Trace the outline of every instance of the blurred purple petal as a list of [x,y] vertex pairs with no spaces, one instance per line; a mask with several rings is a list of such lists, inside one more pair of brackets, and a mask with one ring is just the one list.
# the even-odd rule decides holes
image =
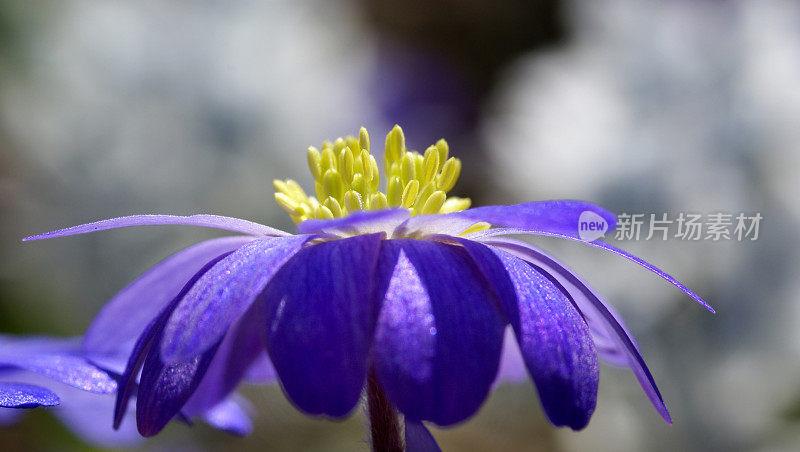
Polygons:
[[187,216],[163,215],[135,215],[113,218],[70,227],[24,238],[23,241],[30,241],[82,234],[112,229],[136,226],[159,225],[184,225],[219,229],[256,236],[286,236],[291,235],[268,226],[246,220],[236,218],[205,214]]
[[184,286],[207,262],[221,255],[232,251],[253,240],[253,237],[223,237],[202,242],[180,251],[176,253],[154,266],[118,293],[103,307],[86,332],[83,343],[84,353],[95,355],[114,353],[121,349],[127,349],[130,342],[139,336],[145,327]]
[[231,394],[236,387],[243,379],[245,374],[259,356],[263,356],[265,348],[261,339],[262,333],[261,324],[255,316],[243,316],[229,330],[219,347],[203,379],[195,392],[181,411],[190,417],[199,415],[220,403]]
[[251,365],[246,371],[243,377],[243,382],[251,384],[269,384],[274,383],[277,379],[277,374],[268,355],[264,349],[257,356]]
[[378,321],[373,350],[374,365],[379,379],[390,398],[407,419],[432,421],[440,425],[450,425],[471,416],[484,400],[497,373],[502,343],[504,323],[491,290],[463,248],[435,242],[406,239],[383,241],[378,267],[376,295],[383,304]]
[[608,333],[608,339],[613,340],[616,346],[612,348],[605,344],[607,350],[613,363],[618,364],[623,362],[618,354],[623,350],[625,354],[626,365],[630,367],[646,394],[657,410],[667,422],[671,424],[671,418],[659,390],[632,337],[614,314],[605,304],[586,284],[572,272],[554,259],[532,246],[520,242],[507,239],[491,239],[483,242],[496,248],[501,248],[541,267],[555,278],[560,281],[569,293],[577,295],[573,297],[584,315],[591,323],[603,327]]
[[540,269],[504,251],[490,249],[485,245],[467,240],[461,240],[462,244],[472,256],[479,267],[495,289],[510,323],[514,329],[521,352],[528,369],[536,384],[544,410],[551,422],[558,426],[566,425],[577,431],[586,426],[595,408],[599,376],[596,351],[586,322],[558,283],[550,278]]
[[512,327],[507,325],[504,336],[499,368],[493,385],[505,383],[520,383],[528,381],[529,376]]
[[375,211],[360,211],[352,213],[346,217],[329,220],[308,220],[304,221],[298,225],[298,232],[303,234],[316,233],[322,233],[338,235],[348,235],[367,234],[392,231],[405,220],[409,218],[410,212],[406,209],[387,209]]
[[[89,392],[56,382],[42,375],[21,370],[5,370],[0,372],[1,386],[5,382],[22,381],[34,385],[48,388],[58,394],[61,401],[60,405],[48,410],[77,435],[94,446],[109,448],[132,447],[143,440],[136,430],[135,423],[130,422],[117,432],[112,427],[112,418],[114,403],[114,396],[107,394],[100,394]],[[7,411],[20,413],[25,410],[7,409],[0,409],[0,418]]]
[[379,306],[370,299],[374,270],[383,234],[372,234],[321,243],[304,248],[285,264],[272,279],[254,308],[260,311],[269,354],[288,398],[301,410],[310,414],[324,414],[336,417],[344,416],[358,403],[366,376],[368,354],[372,341]]
[[115,448],[132,447],[142,442],[143,438],[139,434],[132,419],[116,431],[112,426],[115,398],[109,395],[99,395],[78,390],[57,389],[63,400],[62,405],[51,411],[57,418],[75,434],[91,445],[104,448]]
[[[438,234],[457,235],[475,222],[487,222],[494,226],[539,230],[569,236],[579,240],[579,220],[582,213],[587,211],[599,215],[608,225],[607,233],[615,229],[616,215],[599,206],[583,201],[564,200],[532,202],[505,206],[499,205],[478,207],[447,214],[412,217],[399,228],[411,232],[423,235]],[[452,224],[447,225],[448,219]]]
[[420,422],[409,420],[405,420],[405,452],[442,452],[429,430]]
[[114,410],[114,429],[119,428],[125,414],[129,400],[136,385],[136,377],[158,337],[162,333],[167,320],[179,302],[197,281],[203,275],[218,262],[228,256],[231,253],[226,253],[208,262],[186,282],[180,291],[168,305],[164,307],[157,317],[151,320],[137,340],[131,353],[124,371],[120,379]]
[[0,384],[0,407],[13,408],[32,408],[42,406],[54,406],[60,403],[59,397],[51,391],[42,387],[20,383],[11,383],[5,382]]
[[499,228],[480,232],[475,234],[471,234],[467,237],[472,240],[486,242],[489,238],[502,235],[528,234],[548,236],[562,238],[576,241],[611,252],[634,262],[659,276],[682,291],[708,310],[713,313],[716,311],[709,305],[698,295],[689,289],[670,275],[651,264],[627,252],[600,240],[589,242],[580,239],[566,234],[556,233],[544,230],[536,229],[509,229]]
[[252,433],[253,429],[253,425],[252,421],[244,408],[240,405],[241,401],[236,397],[231,397],[224,400],[206,412],[202,417],[205,422],[214,428],[239,436],[246,436]]
[[10,366],[40,374],[62,383],[87,391],[106,394],[113,393],[117,388],[117,382],[105,372],[88,362],[82,357],[64,354],[25,353],[15,354],[15,350],[4,347],[0,352],[0,366]]
[[168,364],[188,361],[200,354],[219,341],[234,321],[246,311],[279,268],[309,240],[315,236],[298,235],[294,236],[255,240],[243,246],[221,261],[204,274],[178,304],[166,325],[160,353],[163,361]]
[[64,353],[69,354],[76,354],[80,352],[81,337],[59,337],[37,336],[17,336],[0,334],[0,354],[26,354],[39,353],[60,354]]

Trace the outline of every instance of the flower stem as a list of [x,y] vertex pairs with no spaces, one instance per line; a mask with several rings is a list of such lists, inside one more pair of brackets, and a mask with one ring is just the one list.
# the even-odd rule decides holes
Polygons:
[[372,452],[403,452],[403,447],[400,432],[398,416],[396,410],[383,390],[375,374],[374,370],[370,370],[367,383],[367,407],[369,419],[372,448]]

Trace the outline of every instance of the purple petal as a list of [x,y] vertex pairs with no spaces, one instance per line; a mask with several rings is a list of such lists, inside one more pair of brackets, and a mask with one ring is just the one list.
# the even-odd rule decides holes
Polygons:
[[528,373],[512,327],[507,326],[504,336],[499,368],[494,383],[495,386],[503,383],[520,383],[528,380]]
[[246,220],[236,218],[204,214],[187,216],[163,215],[132,215],[103,220],[53,231],[24,238],[23,241],[30,241],[89,233],[99,231],[134,226],[159,225],[184,225],[219,229],[257,236],[286,236],[290,234],[270,227]]
[[491,249],[484,245],[467,240],[461,240],[462,245],[466,248],[496,290],[507,317],[515,332],[525,363],[536,384],[544,410],[551,422],[557,426],[566,425],[577,431],[587,425],[595,407],[599,377],[596,351],[587,325],[580,313],[557,282],[551,279],[540,269],[503,251]]
[[261,339],[262,332],[261,324],[255,316],[244,316],[231,327],[219,347],[215,356],[195,393],[186,403],[181,411],[190,417],[195,417],[211,409],[228,397],[243,379],[246,373],[258,357],[263,356],[265,348]]
[[310,414],[324,414],[336,417],[345,416],[358,402],[366,377],[367,357],[372,341],[378,308],[370,299],[373,281],[373,274],[383,234],[373,234],[326,242],[306,247],[286,263],[272,279],[254,309],[259,309],[269,354],[288,398],[301,410]]
[[181,409],[199,385],[217,350],[217,346],[213,346],[205,352],[190,361],[171,365],[162,364],[157,348],[159,339],[158,337],[153,345],[154,349],[146,358],[142,371],[137,398],[136,409],[137,427],[140,433],[146,437],[153,436],[161,431],[166,425]]
[[672,424],[671,419],[659,390],[632,337],[615,315],[606,305],[586,284],[571,271],[551,257],[532,246],[524,243],[505,239],[494,239],[484,242],[496,248],[501,248],[539,266],[561,282],[568,292],[575,295],[574,300],[589,321],[604,328],[608,334],[608,339],[613,340],[615,345],[610,354],[624,353],[625,362],[619,357],[610,359],[616,364],[624,362],[630,367],[648,397],[667,423]]
[[387,394],[408,420],[431,420],[440,425],[449,425],[465,419],[474,413],[486,397],[497,372],[502,342],[504,323],[491,290],[463,248],[436,242],[406,239],[383,241],[378,267],[376,296],[383,305],[378,319],[373,356],[376,373]]
[[116,431],[112,426],[115,397],[107,395],[100,395],[70,388],[58,389],[62,399],[62,405],[51,411],[59,420],[75,434],[88,443],[97,447],[118,449],[132,447],[142,442],[143,438],[138,434],[134,422],[128,422]]
[[405,420],[405,448],[406,452],[442,452],[429,430],[420,422],[409,420]]
[[54,406],[59,404],[60,400],[56,394],[46,388],[20,383],[0,383],[0,407],[13,408],[32,408],[42,406]]
[[420,215],[412,217],[400,224],[393,232],[392,237],[397,238],[410,237],[419,238],[431,235],[440,234],[453,236],[457,236],[477,222],[468,218],[459,217],[452,214],[429,214],[427,215]]
[[80,350],[81,337],[69,337],[65,338],[61,337],[35,336],[17,336],[0,334],[0,355],[5,354],[40,354],[44,353],[49,354],[78,354]]
[[238,436],[246,436],[252,433],[253,429],[253,423],[246,411],[240,404],[239,398],[233,397],[224,400],[206,412],[202,417],[206,423],[215,428],[232,434]]
[[136,385],[136,377],[145,361],[158,336],[162,333],[168,319],[179,302],[197,281],[203,275],[218,262],[228,256],[231,253],[225,253],[208,262],[186,282],[180,291],[168,305],[164,307],[157,317],[151,320],[137,340],[131,353],[124,371],[120,379],[114,410],[114,428],[118,430],[126,412],[128,403]]
[[576,241],[611,252],[634,262],[652,272],[676,287],[689,296],[712,313],[716,311],[709,305],[698,295],[689,289],[670,275],[651,264],[627,252],[600,240],[596,240],[592,242],[584,241],[566,234],[554,233],[549,231],[534,229],[492,229],[478,233],[469,235],[468,239],[485,242],[490,238],[501,235],[529,234],[555,237],[567,239]]
[[386,209],[375,211],[360,211],[352,213],[346,217],[329,220],[306,220],[298,225],[298,232],[303,234],[318,233],[322,233],[347,236],[385,232],[389,232],[393,230],[404,221],[409,218],[410,212],[406,209]]
[[117,382],[102,370],[91,364],[81,357],[65,354],[43,354],[34,353],[10,354],[14,351],[4,348],[0,353],[0,366],[10,366],[40,374],[62,383],[87,391],[106,394],[113,393],[117,388]]
[[[132,422],[118,431],[113,429],[111,421],[114,404],[114,397],[110,395],[93,393],[54,382],[45,376],[21,370],[0,372],[0,378],[4,382],[24,381],[28,384],[43,387],[48,387],[58,393],[61,402],[59,406],[49,411],[74,433],[85,441],[97,447],[112,448],[130,447],[141,442],[141,438]],[[0,409],[0,418],[4,414],[3,410],[19,413],[24,410],[8,409]]]
[[122,422],[126,415],[127,407],[130,399],[136,387],[136,378],[152,346],[157,333],[162,330],[167,318],[167,312],[171,312],[168,306],[162,314],[151,322],[145,329],[135,344],[119,383],[119,387],[116,397],[113,419],[113,429],[119,429]]
[[[579,221],[582,213],[591,212],[601,217],[608,225],[607,232],[614,231],[616,224],[616,216],[603,208],[584,201],[559,200],[532,202],[506,206],[484,206],[447,214],[412,217],[399,228],[418,235],[439,234],[457,235],[475,222],[487,222],[494,226],[541,230],[566,235],[579,240]],[[447,225],[450,220],[451,225]]]
[[[602,304],[614,317],[638,349],[634,338],[614,308],[605,302],[599,294],[562,263],[532,245],[512,239],[491,239],[482,243],[496,246],[540,267],[553,277],[564,287],[571,298],[584,316],[590,328],[600,358],[608,364],[619,365],[622,356],[623,365],[627,367],[627,360],[624,346],[620,349],[613,337],[615,333],[607,325],[604,317],[595,308],[596,303]],[[592,295],[588,297],[584,292]]]
[[253,237],[223,237],[202,242],[178,252],[154,266],[117,294],[105,305],[89,327],[84,337],[83,352],[94,355],[112,354],[119,350],[128,348],[128,343],[138,337],[147,324],[167,305],[191,278],[209,261],[221,255],[232,251],[253,240]]
[[250,384],[256,384],[261,385],[274,383],[277,379],[277,374],[266,351],[266,349],[258,354],[256,358],[249,368],[246,371],[243,377],[243,381]]
[[315,236],[299,235],[295,236],[256,240],[245,245],[218,263],[205,274],[198,281],[176,307],[166,326],[162,343],[161,356],[164,362],[169,364],[188,361],[200,354],[219,341],[233,322],[243,314],[281,266],[303,246],[307,241]]

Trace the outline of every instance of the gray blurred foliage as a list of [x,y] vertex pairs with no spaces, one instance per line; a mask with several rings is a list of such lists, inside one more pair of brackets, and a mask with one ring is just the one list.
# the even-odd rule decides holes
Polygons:
[[[572,197],[595,200],[617,212],[670,214],[673,219],[679,212],[760,212],[764,217],[760,238],[754,242],[683,242],[679,240],[626,242],[620,245],[665,268],[709,300],[719,313],[715,317],[703,312],[676,291],[624,261],[564,245],[576,266],[620,308],[639,339],[674,415],[675,427],[666,430],[654,417],[641,415],[640,410],[629,410],[611,435],[603,420],[603,399],[590,427],[580,435],[563,434],[567,442],[583,449],[601,441],[611,449],[742,449],[781,448],[798,440],[796,429],[781,416],[799,391],[797,280],[800,208],[797,196],[797,175],[800,170],[800,90],[800,8],[796,2],[673,1],[573,1],[569,11],[574,33],[568,45],[522,58],[507,74],[490,109],[484,130],[485,142],[494,149],[494,169],[504,175],[509,193],[523,199]],[[626,399],[616,398],[611,404],[631,404],[637,393]]]

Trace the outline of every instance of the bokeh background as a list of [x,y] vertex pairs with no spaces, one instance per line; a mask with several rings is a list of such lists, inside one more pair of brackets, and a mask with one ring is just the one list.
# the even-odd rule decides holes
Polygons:
[[[272,179],[291,177],[307,183],[304,148],[368,126],[376,144],[395,122],[403,125],[410,147],[420,149],[445,136],[465,166],[457,191],[480,204],[563,198],[592,200],[620,213],[759,212],[764,216],[758,241],[639,241],[620,244],[674,274],[713,304],[719,313],[711,316],[669,285],[631,263],[580,245],[541,238],[536,243],[559,254],[616,305],[637,337],[676,422],[667,427],[650,405],[630,372],[603,367],[597,411],[588,428],[580,432],[552,428],[544,419],[532,384],[499,387],[475,417],[456,428],[432,430],[444,450],[636,451],[641,450],[798,450],[800,446],[800,192],[800,4],[792,0],[562,0],[334,1],[176,0],[160,1],[46,0],[30,2],[0,0],[0,333],[79,335],[109,296],[168,253],[215,233],[178,227],[129,229],[22,245],[23,236],[86,221],[134,213],[213,213],[241,217],[289,229],[293,226],[272,199]],[[161,436],[138,445],[144,450],[368,450],[360,412],[341,422],[304,418],[273,387],[244,390],[255,406],[256,434],[241,440],[198,426],[171,425]],[[13,427],[0,428],[2,450],[90,450],[41,409]]]

